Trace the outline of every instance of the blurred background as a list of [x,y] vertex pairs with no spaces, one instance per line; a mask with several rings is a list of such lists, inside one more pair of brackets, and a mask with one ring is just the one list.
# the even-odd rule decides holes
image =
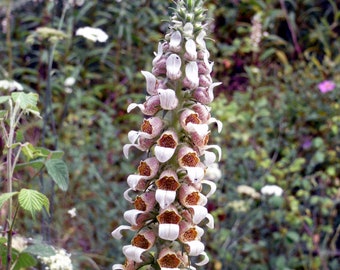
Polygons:
[[[215,218],[215,229],[206,231],[204,240],[211,262],[205,269],[297,270],[340,269],[340,103],[340,3],[335,0],[219,0],[207,0],[205,5],[210,22],[208,46],[214,66],[214,80],[224,83],[215,89],[215,100],[212,106],[212,115],[222,121],[224,126],[221,134],[212,134],[212,143],[222,146],[223,157],[219,165],[221,176],[217,182],[218,190],[209,201],[209,209]],[[128,161],[121,152],[129,131],[138,129],[143,117],[140,113],[125,113],[130,102],[141,102],[145,97],[145,80],[140,71],[151,70],[155,50],[166,32],[173,2],[169,0],[156,1],[144,0],[125,1],[111,0],[12,0],[12,11],[10,16],[12,60],[9,56],[6,41],[6,0],[0,2],[0,60],[0,79],[4,79],[8,71],[8,61],[12,62],[13,78],[24,86],[25,90],[38,93],[40,97],[39,107],[44,115],[44,119],[24,124],[25,139],[36,145],[64,151],[64,160],[69,167],[70,183],[67,192],[60,191],[46,179],[43,192],[51,199],[51,218],[38,217],[34,222],[27,213],[21,213],[16,225],[17,233],[26,237],[39,238],[70,253],[74,269],[111,269],[112,263],[123,263],[122,246],[129,243],[129,234],[122,241],[111,238],[111,231],[124,223],[123,212],[130,207],[121,194],[127,189],[126,177],[134,172],[142,156],[142,152],[134,151]],[[86,26],[98,27],[110,36],[106,42],[93,42],[75,34],[77,29]],[[259,191],[266,185],[276,185],[284,189],[281,196],[265,196]],[[17,186],[41,187],[41,181],[24,173]],[[37,31],[40,26],[61,30],[57,34]]]

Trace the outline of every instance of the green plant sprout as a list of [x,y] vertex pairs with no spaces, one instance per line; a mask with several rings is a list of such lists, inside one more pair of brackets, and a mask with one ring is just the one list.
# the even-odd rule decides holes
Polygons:
[[[14,227],[18,211],[21,208],[31,213],[34,220],[36,214],[44,210],[49,213],[50,204],[48,198],[38,190],[23,188],[17,191],[13,189],[14,174],[16,170],[30,168],[37,171],[36,176],[45,167],[48,173],[61,190],[66,191],[68,187],[68,183],[69,179],[67,166],[61,159],[63,153],[59,151],[50,151],[46,149],[35,147],[30,143],[17,141],[22,135],[19,128],[20,120],[27,114],[32,114],[39,118],[41,116],[37,107],[38,95],[34,93],[14,92],[10,95],[0,96],[0,105],[6,105],[7,109],[0,111],[0,120],[2,135],[4,142],[4,149],[3,153],[6,157],[4,163],[0,165],[6,172],[6,179],[7,183],[6,192],[0,195],[0,208],[6,207],[7,219],[3,227],[3,232],[7,237],[0,238],[0,253],[2,258],[2,262],[6,265],[6,270],[18,269],[36,265],[36,260],[28,253],[19,254],[16,250],[12,250],[12,239],[14,232]],[[13,198],[17,196],[17,203],[14,204]],[[19,163],[21,155],[25,162]]]

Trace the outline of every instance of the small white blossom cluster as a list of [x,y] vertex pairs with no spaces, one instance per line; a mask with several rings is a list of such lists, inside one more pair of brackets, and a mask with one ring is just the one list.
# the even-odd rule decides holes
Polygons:
[[[164,41],[158,44],[158,50],[152,62],[152,71],[141,71],[146,80],[146,101],[141,104],[133,103],[128,106],[128,113],[138,107],[145,116],[139,130],[131,130],[128,134],[129,143],[122,148],[127,159],[132,148],[148,153],[146,159],[141,161],[136,171],[127,177],[129,188],[124,194],[125,199],[133,205],[134,209],[127,210],[124,214],[124,219],[130,224],[120,226],[111,233],[117,240],[122,238],[122,230],[129,230],[135,233],[130,244],[122,247],[126,259],[125,264],[115,264],[112,269],[133,270],[148,265],[153,269],[168,270],[195,269],[194,265],[202,266],[208,263],[209,259],[206,253],[203,238],[205,227],[214,228],[214,220],[207,207],[208,198],[217,190],[215,182],[222,174],[215,164],[221,159],[221,147],[210,144],[211,126],[216,126],[219,133],[222,128],[222,122],[211,116],[209,104],[214,100],[214,87],[219,86],[220,82],[213,82],[212,75],[213,62],[209,61],[210,54],[205,43],[207,26],[204,22],[205,14],[202,0],[179,0]],[[191,257],[198,257],[195,264],[191,263]],[[210,167],[209,175],[206,173]]]
[[86,26],[87,27],[84,27],[77,29],[76,34],[76,36],[81,36],[85,38],[94,42],[98,42],[97,41],[102,43],[107,41],[108,37],[108,35],[102,30],[103,29]]
[[282,196],[283,192],[283,189],[280,187],[276,185],[265,185],[265,186],[261,188],[261,194],[265,196],[278,196],[278,197]]
[[0,80],[0,89],[2,89],[10,91],[21,91],[23,90],[23,86],[19,83],[13,80],[9,81],[11,80]]
[[46,265],[45,270],[73,270],[73,267],[71,259],[71,254],[68,254],[64,249],[60,249],[58,250],[57,250],[55,255],[47,257],[38,257],[42,263],[44,263]]

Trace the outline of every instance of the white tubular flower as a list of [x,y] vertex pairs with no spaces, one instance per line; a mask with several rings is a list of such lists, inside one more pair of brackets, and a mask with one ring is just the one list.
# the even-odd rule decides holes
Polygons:
[[174,207],[170,207],[166,209],[163,209],[159,215],[158,214],[157,219],[159,223],[159,227],[158,236],[163,239],[166,240],[173,241],[177,239],[179,235],[179,224],[182,218],[178,213],[178,212]]
[[169,49],[174,52],[179,52],[181,49],[181,45],[182,37],[180,32],[178,31],[176,31],[171,34],[169,45]]
[[199,49],[202,50],[206,50],[206,44],[204,38],[206,37],[206,33],[203,29],[199,34],[196,39],[197,44],[199,45]]
[[198,256],[204,252],[205,246],[201,241],[197,240],[192,240],[194,241],[185,242],[185,243],[188,247],[188,255],[191,256]]
[[177,99],[175,91],[171,89],[158,89],[158,94],[160,98],[160,105],[162,109],[167,110],[173,110],[177,107],[178,103],[178,99]]
[[141,71],[146,80],[147,85],[146,89],[148,94],[151,95],[155,95],[157,94],[157,90],[156,88],[157,84],[157,80],[155,76],[151,72],[145,71]]
[[116,239],[118,239],[118,240],[122,238],[122,234],[121,231],[124,230],[132,230],[132,227],[127,225],[122,225],[118,227],[113,231],[112,231],[111,235]]
[[108,36],[102,29],[90,27],[86,26],[88,27],[85,27],[77,29],[76,34],[76,36],[81,36],[85,38],[94,42],[106,42],[108,38]]
[[166,63],[166,73],[167,77],[171,80],[176,80],[180,78],[182,74],[181,70],[181,66],[182,62],[180,57],[176,54],[172,54],[167,58]]
[[183,82],[183,85],[188,88],[192,90],[198,87],[199,85],[198,67],[196,62],[192,61],[193,62],[189,62],[186,66],[185,71],[186,76]]
[[155,196],[156,200],[159,204],[162,209],[166,208],[172,204],[175,201],[177,193],[176,191],[180,186],[176,172],[175,172],[171,170],[167,170],[161,173],[160,178],[155,182],[157,188]]
[[186,41],[185,48],[186,52],[185,53],[184,58],[189,61],[193,61],[197,59],[197,57],[196,44],[194,40],[190,39]]
[[171,159],[174,154],[178,144],[178,138],[176,133],[172,131],[165,131],[161,136],[157,142],[157,144],[154,149],[156,158],[158,159],[158,161],[163,163]]
[[158,64],[157,63],[161,58],[163,54],[163,45],[160,41],[158,44],[158,50],[156,54],[155,52],[155,58],[153,60],[152,64],[154,65]]
[[131,245],[127,245],[123,247],[123,252],[127,259],[134,261],[138,263],[143,262],[143,260],[141,258],[142,253],[146,251],[147,250]]

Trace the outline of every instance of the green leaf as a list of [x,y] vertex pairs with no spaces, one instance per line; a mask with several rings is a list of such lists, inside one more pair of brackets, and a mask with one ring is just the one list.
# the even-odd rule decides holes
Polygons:
[[25,144],[22,148],[22,150],[24,154],[28,161],[41,157],[47,157],[39,148],[35,148],[31,143],[25,143]]
[[36,115],[39,115],[39,112],[37,106],[38,98],[39,98],[38,94],[34,93],[15,92],[11,94],[11,96],[15,103],[18,103],[21,109],[24,110],[28,111]]
[[41,211],[42,211],[43,206],[45,208],[48,213],[49,213],[49,201],[47,197],[43,194],[35,190],[27,189],[21,189],[18,196],[19,203],[22,208],[30,212],[34,218],[35,213]]
[[22,169],[26,167],[30,167],[36,169],[36,170],[40,170],[44,165],[44,159],[38,159],[28,162],[24,163],[20,163],[15,166],[15,169],[18,170]]
[[15,263],[13,270],[27,269],[28,268],[34,266],[36,266],[37,262],[37,260],[29,254],[24,252],[20,253]]
[[4,193],[0,195],[0,208],[2,208],[3,204],[10,198],[18,193],[19,192],[12,192],[10,193]]
[[47,257],[48,257],[52,256],[56,254],[54,248],[51,246],[47,244],[43,243],[37,243],[27,247],[24,251],[24,252],[29,253],[36,256]]
[[4,120],[5,116],[6,116],[7,112],[6,110],[0,110],[0,121]]
[[7,102],[10,98],[10,96],[0,96],[0,104]]
[[68,190],[69,178],[69,174],[68,169],[64,161],[59,159],[49,159],[45,164],[48,173],[52,178],[54,182],[58,185],[58,187],[64,191]]

